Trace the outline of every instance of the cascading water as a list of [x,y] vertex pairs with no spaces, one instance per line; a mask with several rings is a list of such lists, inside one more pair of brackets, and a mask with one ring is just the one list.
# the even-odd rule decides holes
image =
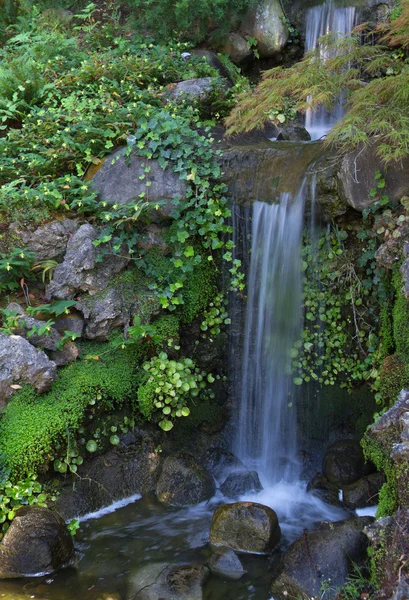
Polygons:
[[291,349],[300,332],[301,276],[300,256],[304,198],[304,184],[293,201],[290,194],[282,194],[279,203],[271,205],[257,202],[253,205],[252,250],[249,279],[241,384],[241,395],[236,442],[236,452],[246,464],[253,464],[271,483],[281,480],[292,481],[298,478],[298,462],[296,456],[296,432],[295,409],[291,401],[292,380],[289,373]]
[[[336,7],[333,0],[326,0],[323,4],[310,8],[306,12],[305,50],[307,52],[317,47],[318,39],[323,36],[331,32],[338,37],[347,36],[354,27],[355,21],[356,10],[354,6],[341,7]],[[344,115],[343,100],[341,97],[332,111],[326,110],[324,106],[314,110],[308,109],[305,118],[305,126],[311,136],[311,140],[316,140],[327,134],[331,129]],[[320,57],[323,61],[331,56],[329,51],[319,46],[320,53]]]

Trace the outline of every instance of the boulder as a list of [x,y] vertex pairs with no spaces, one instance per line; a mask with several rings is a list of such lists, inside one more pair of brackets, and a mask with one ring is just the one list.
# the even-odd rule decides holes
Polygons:
[[156,442],[150,439],[149,435],[140,435],[136,432],[129,432],[121,437],[121,442],[118,446],[112,447],[103,455],[92,457],[77,469],[79,477],[75,477],[75,488],[70,480],[56,499],[55,507],[66,520],[95,511],[116,501],[139,493],[144,494],[154,491],[158,480],[162,459],[159,453],[155,452]]
[[351,484],[342,488],[342,497],[344,505],[351,509],[363,508],[364,507],[376,505],[378,502],[378,495],[381,488],[385,481],[385,476],[381,473],[374,473],[362,478]]
[[281,532],[275,510],[263,505],[250,502],[237,502],[232,504],[225,504],[219,507],[214,513],[212,520],[210,534],[210,542],[217,546],[225,546],[241,552],[264,554],[269,552],[280,542]]
[[[126,204],[134,200],[138,200],[141,193],[147,194],[144,199],[154,205],[160,203],[159,209],[153,211],[153,215],[160,219],[170,219],[175,208],[175,203],[186,194],[186,183],[182,180],[170,168],[162,169],[157,161],[139,157],[134,154],[126,162],[121,149],[106,158],[102,166],[92,179],[92,187],[99,192],[99,199],[109,203]],[[149,174],[145,173],[146,168],[150,168]],[[146,182],[150,182],[150,187],[146,186]]]
[[216,70],[219,72],[220,76],[224,78],[230,82],[230,75],[228,70],[223,64],[216,54],[212,51],[200,48],[192,49],[192,55],[196,56],[203,59],[205,61]]
[[323,523],[319,529],[311,532],[306,532],[290,546],[283,556],[278,566],[271,588],[271,592],[275,598],[307,598],[321,597],[323,584],[329,584],[330,588],[325,596],[326,598],[335,597],[336,589],[346,583],[352,564],[361,565],[367,557],[366,552],[368,543],[363,528],[374,520],[369,517],[356,517],[348,520],[331,523]]
[[21,239],[21,245],[31,251],[36,253],[37,262],[41,261],[50,260],[58,258],[65,253],[68,241],[73,234],[78,230],[79,224],[77,219],[65,219],[60,221],[52,221],[34,230],[22,229],[19,225],[14,223],[9,226],[9,230],[13,235],[13,237]]
[[203,586],[209,575],[209,571],[205,566],[199,565],[167,565],[163,563],[151,564],[144,567],[133,577],[132,586],[136,593],[132,596],[132,600],[203,600]]
[[241,35],[234,32],[230,32],[224,41],[223,45],[219,48],[220,52],[228,54],[230,59],[234,64],[239,65],[245,61],[250,59],[253,55],[252,51],[249,47],[245,38]]
[[287,43],[288,37],[288,31],[284,21],[285,16],[283,12],[280,0],[258,0],[255,7],[251,7],[241,24],[240,33],[246,38],[255,38],[257,44],[257,48],[260,58],[271,58],[277,56]]
[[278,127],[277,141],[310,141],[311,137],[305,127],[299,123],[291,123],[291,122],[283,126]]
[[189,454],[180,452],[169,456],[165,460],[163,464],[162,469],[156,488],[156,493],[159,501],[166,505],[181,506],[196,504],[209,499],[215,494],[216,488],[214,480],[211,474]]
[[339,490],[338,486],[332,483],[327,480],[322,473],[317,473],[308,484],[307,491],[310,492],[314,495],[319,497],[329,504],[336,505],[340,505],[341,503],[339,496]]
[[371,472],[371,466],[366,464],[362,449],[358,441],[352,440],[345,440],[336,442],[330,446],[324,456],[322,469],[324,477],[330,482],[340,487],[354,482]]
[[391,202],[398,202],[401,197],[409,194],[409,180],[407,176],[409,168],[409,159],[405,159],[401,162],[389,164],[387,170],[377,154],[377,145],[373,144],[351,152],[343,158],[337,175],[339,192],[340,197],[350,206],[361,213],[378,199],[370,196],[370,190],[376,187],[376,181],[375,177],[377,172],[385,173],[385,192]]
[[110,254],[100,262],[96,261],[99,251],[92,243],[97,237],[97,230],[89,224],[83,224],[69,240],[63,263],[56,267],[52,281],[47,288],[47,298],[69,299],[81,292],[86,291],[93,294],[106,288],[111,279],[125,267],[128,262],[125,258]]
[[22,336],[0,334],[0,408],[4,408],[6,400],[11,396],[14,390],[11,386],[24,383],[33,385],[40,392],[45,392],[50,388],[52,383],[56,378],[57,365],[51,361],[43,351],[35,348],[26,340]]
[[203,458],[203,462],[206,467],[212,474],[217,481],[222,481],[231,471],[246,470],[246,467],[241,460],[229,451],[219,447],[207,448]]
[[8,578],[25,577],[52,573],[73,563],[75,555],[72,539],[61,516],[57,513],[48,509],[35,506],[25,506],[18,510],[0,545],[0,579]]
[[60,334],[64,334],[65,330],[74,332],[82,336],[83,331],[84,327],[84,320],[81,314],[71,309],[68,315],[64,314],[59,317],[57,317],[55,322],[54,327]]
[[170,99],[174,100],[178,98],[193,99],[206,99],[214,88],[228,88],[227,80],[220,78],[207,77],[205,78],[199,78],[186,80],[175,84],[170,84],[167,88]]
[[237,498],[242,495],[248,493],[255,493],[259,492],[263,489],[257,471],[238,471],[229,474],[225,481],[220,485],[220,490],[224,496],[231,498]]
[[241,562],[233,550],[229,548],[225,548],[214,548],[208,564],[208,566],[212,574],[218,575],[230,579],[236,580],[241,578],[246,573]]

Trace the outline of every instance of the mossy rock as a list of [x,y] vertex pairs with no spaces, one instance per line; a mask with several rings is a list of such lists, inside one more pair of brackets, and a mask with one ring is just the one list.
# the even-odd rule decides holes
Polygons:
[[212,475],[189,454],[180,452],[170,456],[165,459],[159,479],[156,488],[156,493],[159,501],[164,504],[174,506],[184,506],[196,504],[210,499],[215,494],[216,488]]

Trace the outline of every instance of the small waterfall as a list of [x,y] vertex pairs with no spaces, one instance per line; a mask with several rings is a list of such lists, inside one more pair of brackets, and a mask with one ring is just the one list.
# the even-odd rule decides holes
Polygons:
[[[307,52],[317,47],[317,42],[318,38],[331,32],[340,37],[348,35],[354,27],[355,21],[356,10],[354,6],[340,7],[336,7],[333,0],[326,0],[323,4],[310,8],[306,12],[306,21],[305,50]],[[331,129],[344,115],[343,100],[341,97],[332,111],[328,111],[325,107],[321,107],[314,111],[308,110],[305,117],[305,127],[309,131],[312,140],[316,140],[327,134]],[[323,61],[331,56],[324,49],[320,48],[320,55]]]
[[296,453],[296,411],[292,403],[291,350],[300,333],[301,321],[301,241],[306,183],[304,183],[294,199],[288,194],[281,194],[279,203],[271,205],[255,202],[253,206],[252,225],[252,250],[250,268],[242,366],[239,414],[235,448],[236,452],[245,463],[259,469],[269,482],[298,480],[299,468]]

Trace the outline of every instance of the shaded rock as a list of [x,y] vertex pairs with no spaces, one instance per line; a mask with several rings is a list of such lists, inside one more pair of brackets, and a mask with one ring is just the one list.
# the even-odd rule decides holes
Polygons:
[[58,366],[64,366],[74,361],[78,358],[79,354],[79,350],[74,342],[65,342],[61,350],[49,351],[49,355],[51,360]]
[[56,267],[52,281],[47,288],[47,298],[70,299],[80,292],[86,291],[93,295],[98,291],[105,289],[113,276],[122,270],[126,265],[128,261],[121,257],[114,255],[107,255],[102,262],[97,262],[98,250],[92,243],[97,237],[97,230],[89,224],[84,224],[78,230],[69,240],[63,263]]
[[[385,171],[382,161],[377,154],[377,144],[373,144],[347,154],[343,159],[338,174],[338,184],[340,197],[350,206],[360,212],[375,202],[376,198],[370,196],[370,190],[375,187],[375,176],[377,171],[384,173]],[[391,202],[398,202],[401,197],[409,194],[409,180],[407,176],[409,165],[409,159],[405,159],[401,162],[389,164],[385,177],[385,190]]]
[[400,580],[397,585],[391,598],[391,600],[409,600],[409,585],[406,581]]
[[280,126],[278,129],[277,141],[310,141],[311,137],[305,127],[299,123],[289,123],[284,126]]
[[252,37],[256,39],[257,43],[257,48],[260,58],[270,58],[275,56],[283,49],[287,42],[288,38],[288,30],[284,23],[284,15],[281,4],[279,0],[259,0],[255,7],[251,8],[243,20],[240,29],[240,33],[247,37]]
[[178,98],[195,99],[206,99],[212,91],[216,88],[218,89],[223,88],[227,89],[229,86],[227,80],[220,78],[207,77],[205,78],[189,79],[175,84],[171,84],[166,87],[169,93],[169,97],[174,100]]
[[325,596],[326,598],[335,597],[336,589],[345,583],[353,563],[360,565],[366,558],[367,540],[363,530],[373,519],[366,517],[357,518],[333,523],[323,523],[319,530],[307,532],[290,546],[283,556],[272,584],[271,591],[274,597],[284,598],[307,597],[321,597],[323,584],[330,583],[330,588]]
[[[179,199],[184,197],[186,193],[186,183],[182,180],[170,169],[162,169],[156,160],[149,160],[132,154],[127,165],[121,149],[106,158],[104,163],[92,180],[92,187],[99,192],[99,200],[111,203],[125,204],[138,199],[141,193],[146,193],[145,200],[155,205],[160,202],[160,209],[153,211],[152,217],[167,219],[171,218]],[[149,167],[151,172],[145,174],[145,169]],[[150,186],[146,187],[146,182],[151,182]],[[145,175],[145,179],[139,178]]]
[[22,336],[11,335],[11,336],[0,334],[0,408],[4,408],[6,400],[11,396],[14,391],[10,386],[16,384],[28,383],[32,385],[40,392],[44,392],[48,390],[56,377],[56,364],[50,360],[44,352],[35,348],[26,340]]
[[131,432],[121,437],[121,442],[118,446],[112,447],[103,455],[93,457],[79,467],[78,472],[81,478],[75,477],[75,490],[70,480],[56,500],[55,507],[66,520],[95,511],[116,501],[138,493],[145,494],[154,491],[158,480],[162,460],[160,454],[155,452],[156,442],[150,439],[149,435],[140,435]]
[[235,580],[239,579],[246,573],[241,562],[233,550],[229,548],[215,548],[209,561],[208,564],[211,573]]
[[212,51],[200,48],[192,49],[192,55],[196,56],[204,60],[211,66],[219,72],[220,76],[224,78],[230,82],[230,75],[228,70],[223,64],[216,54]]
[[158,248],[166,255],[169,251],[169,246],[165,240],[166,228],[161,227],[157,224],[153,223],[149,223],[145,228],[138,238],[138,247],[148,251],[154,248]]
[[252,492],[257,493],[263,489],[257,471],[238,471],[236,472],[230,473],[226,479],[220,487],[220,489],[224,496],[231,498],[237,498],[241,495]]
[[378,502],[378,495],[381,488],[385,481],[385,476],[381,473],[374,473],[362,478],[357,481],[349,485],[342,488],[343,500],[343,504],[349,508],[353,509],[376,505]]
[[49,574],[72,563],[75,555],[72,539],[61,516],[57,513],[48,509],[34,506],[26,506],[19,509],[4,537],[0,544],[0,578],[26,577],[40,574]]
[[140,570],[133,578],[132,586],[136,592],[131,600],[203,600],[203,586],[209,575],[209,571],[205,566],[199,565],[167,565],[163,563],[148,565]]
[[196,504],[209,499],[215,494],[216,488],[212,475],[189,454],[180,452],[170,456],[165,459],[159,479],[156,488],[156,493],[159,501],[167,505],[182,506]]
[[317,496],[321,498],[328,503],[334,505],[340,505],[339,492],[338,486],[330,482],[326,479],[322,473],[317,473],[309,483],[307,487],[307,491],[312,493]]
[[241,35],[232,31],[228,35],[223,44],[220,48],[220,52],[228,54],[233,63],[239,65],[253,56],[252,50],[248,47],[246,39]]
[[214,513],[212,520],[210,534],[210,542],[217,546],[226,546],[234,550],[251,553],[268,553],[280,542],[281,532],[275,511],[268,507],[260,504],[249,502],[238,502],[231,504],[225,504],[219,507]]
[[358,441],[352,440],[337,441],[329,447],[323,458],[323,473],[328,481],[341,487],[357,481],[358,479],[374,470],[373,466],[366,464],[362,449]]
[[55,322],[54,327],[60,334],[64,334],[65,331],[71,331],[80,335],[82,335],[84,327],[84,320],[82,316],[79,312],[76,312],[71,309],[70,314],[68,315],[63,315],[57,318]]
[[55,259],[61,256],[65,253],[68,241],[73,234],[78,230],[79,224],[77,219],[65,219],[60,221],[52,221],[32,231],[27,229],[22,229],[19,225],[14,223],[9,226],[10,231],[21,240],[21,244],[30,251],[35,252],[37,261],[41,261]]
[[218,481],[222,481],[231,471],[246,470],[246,467],[242,461],[229,451],[219,447],[215,447],[211,448],[208,448],[205,453],[203,458],[203,462],[206,467]]

